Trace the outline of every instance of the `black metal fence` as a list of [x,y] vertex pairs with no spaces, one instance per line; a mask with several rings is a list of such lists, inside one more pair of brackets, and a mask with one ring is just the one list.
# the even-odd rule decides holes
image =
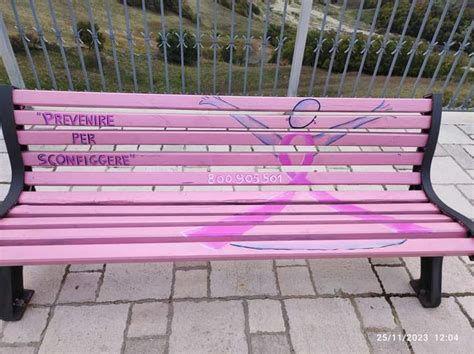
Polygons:
[[467,0],[393,0],[328,1],[294,0],[103,0],[2,0],[0,51],[4,60],[4,67],[0,69],[0,79],[22,87],[48,89],[108,91],[160,92],[261,95],[358,96],[385,97],[418,97],[430,92],[443,92],[445,109],[464,110],[473,108],[473,5]]

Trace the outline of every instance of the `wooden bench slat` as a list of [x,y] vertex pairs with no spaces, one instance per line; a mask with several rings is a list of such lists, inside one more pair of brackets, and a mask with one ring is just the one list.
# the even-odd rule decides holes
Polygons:
[[[103,111],[98,112],[84,111],[39,111],[18,110],[14,112],[16,124],[24,125],[78,126],[101,127],[156,127],[179,128],[242,128],[243,126],[238,120],[240,114],[216,114],[202,112],[192,114],[188,113],[184,114],[162,112],[150,113]],[[301,117],[295,115],[290,119],[296,123],[291,126],[298,128],[303,126],[313,129],[340,127],[350,128],[356,126],[360,128],[417,129],[426,129],[430,127],[431,117],[423,115],[387,115],[381,114],[347,115],[325,115],[321,113],[316,116],[307,114]],[[290,128],[289,115],[260,114],[251,114],[252,119],[263,128]]]
[[432,105],[431,99],[375,98],[319,98],[285,97],[251,96],[214,96],[198,95],[164,94],[118,93],[96,92],[49,91],[45,90],[26,90],[18,89],[13,91],[13,101],[15,105],[32,106],[75,107],[145,108],[197,110],[225,110],[232,111],[236,110],[281,111],[289,111],[294,109],[300,111],[344,112],[353,111],[365,112],[382,111],[405,112],[430,112]]
[[[0,230],[13,229],[63,228],[114,227],[167,226],[197,226],[205,224],[220,225],[228,225],[259,224],[262,216],[253,214],[240,218],[225,218],[215,215],[204,215],[195,216],[191,215],[169,216],[137,216],[117,217],[111,216],[69,217],[58,217],[8,218],[0,219]],[[389,222],[401,223],[450,222],[450,218],[442,214],[395,214],[327,215],[313,215],[309,219],[307,215],[276,214],[270,216],[264,221],[265,225],[321,224],[357,224]]]
[[323,152],[315,153],[311,152],[285,153],[283,158],[276,153],[265,152],[225,153],[194,152],[190,153],[158,152],[91,152],[37,151],[22,153],[24,164],[28,166],[174,166],[178,165],[189,166],[266,166],[301,165],[303,161],[305,165],[420,165],[423,158],[423,152]]
[[42,246],[18,246],[0,247],[0,266],[21,265],[94,263],[135,262],[221,260],[227,260],[323,258],[375,257],[454,256],[474,254],[474,238],[451,238],[446,239],[355,240],[347,241],[334,240],[320,241],[300,241],[296,243],[292,241],[272,241],[248,242],[228,245],[218,251],[198,243],[184,243],[134,244],[133,248],[129,244],[101,245],[64,245]]
[[132,172],[118,172],[114,173],[100,172],[25,172],[25,185],[49,186],[61,185],[86,186],[94,185],[109,186],[130,186],[163,185],[173,186],[188,185],[312,185],[356,184],[361,185],[383,184],[390,185],[416,185],[421,183],[420,172],[286,172],[271,173],[231,172]]
[[[273,214],[275,209],[266,209],[261,206],[248,204],[228,205],[205,205],[168,205],[158,208],[154,205],[18,205],[11,209],[8,215],[12,217],[65,216],[86,216],[101,215],[105,216],[150,215],[234,215],[243,213],[247,215],[258,214]],[[439,209],[431,203],[388,203],[320,204],[283,204],[270,204],[270,206],[276,206],[279,214],[304,214],[308,215],[321,214],[359,214],[376,213],[383,214],[387,213],[408,214],[431,213],[439,213]]]
[[[24,192],[20,195],[19,204],[35,204],[39,205],[58,204],[64,205],[77,204],[97,205],[150,204],[156,205],[181,204],[204,204],[208,205],[219,204],[252,204],[275,203],[283,196],[282,192],[272,192],[268,191],[262,192],[255,191],[249,192],[163,192],[156,193],[142,192],[111,192],[103,191],[99,193],[95,192],[75,192],[63,193],[39,191],[35,192]],[[296,191],[287,203],[350,203],[393,203],[408,202],[419,203],[428,201],[424,192],[417,190],[402,190],[398,191]]]
[[414,133],[400,133],[338,132],[299,132],[295,133],[286,131],[271,132],[265,131],[189,131],[185,130],[177,131],[140,131],[94,130],[27,130],[18,132],[19,144],[30,145],[28,144],[40,145],[44,144],[51,145],[120,145],[124,144],[133,145],[141,144],[150,145],[171,145],[175,144],[182,145],[265,145],[330,146],[393,146],[422,147],[426,145],[428,134]]
[[[279,225],[253,224],[228,225],[214,224],[197,226],[129,227],[90,228],[18,229],[10,229],[2,230],[0,237],[0,246],[24,245],[33,244],[100,244],[107,243],[111,244],[122,243],[193,242],[202,242],[206,243],[221,242],[286,240],[331,240],[411,238],[453,238],[466,237],[467,232],[462,226],[455,222],[415,223],[400,223],[393,219],[394,222],[354,224],[288,224],[285,228]],[[237,215],[231,218],[242,218]]]

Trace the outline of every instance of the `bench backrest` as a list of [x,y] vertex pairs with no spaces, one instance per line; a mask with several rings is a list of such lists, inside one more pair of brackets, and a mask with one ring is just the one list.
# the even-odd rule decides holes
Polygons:
[[[420,168],[424,159],[429,168],[440,124],[441,104],[439,95],[420,99],[260,97],[74,92],[20,90],[1,87],[1,96],[3,129],[14,174],[20,174],[25,186],[70,186],[89,185],[112,186],[179,186],[300,185],[407,185],[416,188],[421,184]],[[130,167],[149,166],[115,173],[105,173],[106,167]],[[195,169],[176,169],[176,166],[201,166]],[[277,167],[263,172],[254,166]],[[178,151],[170,151],[168,145],[177,145]],[[131,149],[130,145],[140,145],[139,149]],[[430,156],[425,156],[429,144]]]

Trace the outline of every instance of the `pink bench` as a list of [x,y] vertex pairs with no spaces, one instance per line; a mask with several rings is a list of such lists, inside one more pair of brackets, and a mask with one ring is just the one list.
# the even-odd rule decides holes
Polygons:
[[[18,90],[3,86],[0,92],[1,121],[13,173],[11,188],[0,209],[0,295],[0,319],[18,321],[34,291],[23,289],[22,266],[48,264],[304,258],[421,256],[421,279],[412,281],[422,305],[436,307],[441,301],[441,257],[452,255],[474,255],[473,222],[441,203],[433,190],[430,179],[430,167],[440,127],[441,98],[437,95],[422,99],[252,97],[66,92]],[[160,150],[160,145],[231,145],[230,152],[206,148],[193,152]],[[111,190],[109,186],[150,186],[149,191]],[[109,190],[69,191],[71,186],[106,186]],[[130,145],[156,145],[148,151],[126,151]],[[130,166],[129,170],[105,174],[105,168]],[[86,145],[86,150],[64,150],[64,145]],[[215,190],[195,191],[188,186],[213,186]],[[339,185],[338,191],[324,190],[324,185]],[[304,190],[290,191],[293,186],[312,186]],[[182,166],[202,166],[193,170],[175,168]],[[105,146],[125,145],[120,149],[107,150]],[[257,170],[256,166],[274,166],[271,170]],[[64,186],[58,192],[44,186]],[[163,186],[175,186],[175,191],[163,191]],[[376,185],[380,190],[357,188]],[[254,151],[241,149],[249,145],[255,146]]]

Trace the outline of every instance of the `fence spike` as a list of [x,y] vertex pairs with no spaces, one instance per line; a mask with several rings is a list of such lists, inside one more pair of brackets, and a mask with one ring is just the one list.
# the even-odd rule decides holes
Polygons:
[[99,45],[100,45],[97,32],[95,28],[95,21],[94,16],[92,12],[92,8],[90,2],[90,0],[86,0],[86,4],[90,25],[90,33],[92,37],[98,67],[99,71],[102,89],[104,91],[106,91],[106,84],[101,57]]
[[285,23],[287,14],[288,0],[285,0],[284,3],[283,12],[281,16],[280,32],[278,40],[277,47],[275,49],[277,52],[276,64],[274,82],[272,93],[275,96],[277,93],[277,88],[279,77],[279,73],[281,57],[282,51],[286,37],[284,37],[285,27]]
[[427,51],[413,88],[411,93],[411,97],[415,97],[418,86],[423,73],[425,68],[437,42],[436,41],[438,34],[442,27],[446,15],[451,2],[451,0],[447,0],[437,26],[433,35]]
[[52,29],[55,34],[56,40],[60,49],[60,53],[62,58],[68,84],[69,90],[74,90],[74,86],[72,80],[67,58],[64,46],[64,41],[62,37],[62,34],[57,22],[56,16],[53,5],[51,0],[48,0],[48,4],[49,10],[53,24],[53,29]]
[[339,37],[341,32],[342,22],[344,18],[347,5],[347,0],[344,0],[342,9],[339,17],[339,21],[337,29],[336,36],[333,42],[333,46],[331,49],[331,57],[327,75],[323,91],[323,96],[326,96],[329,83],[331,76],[333,66],[336,53],[337,53],[338,47],[340,43]]
[[330,1],[327,1],[325,5],[322,23],[319,37],[316,48],[315,49],[315,56],[311,78],[308,94],[310,96],[314,95],[313,94],[315,80],[317,67],[319,60],[320,53],[322,49],[323,42],[327,39],[324,39],[324,32],[326,24],[328,12],[329,5]]
[[268,29],[270,13],[271,13],[270,8],[270,0],[265,0],[266,9],[264,19],[264,25],[261,45],[260,52],[260,63],[259,76],[258,91],[258,95],[262,95],[262,88],[264,72],[264,65],[266,61],[266,54],[265,52],[269,41],[268,34]]
[[253,37],[251,36],[253,8],[253,0],[249,0],[249,10],[247,22],[247,31],[245,36],[244,37],[245,59],[244,75],[243,88],[243,94],[246,95],[247,93],[248,67],[250,51],[252,48],[252,43]]
[[441,53],[434,73],[433,74],[428,87],[425,92],[426,94],[431,93],[431,91],[438,75],[445,58],[450,48],[453,44],[453,39],[456,32],[458,28],[465,9],[467,4],[467,0],[464,0],[462,4],[455,23],[449,36],[448,40],[445,42],[444,47]]
[[47,66],[48,72],[51,82],[53,89],[57,90],[57,84],[56,80],[49,55],[46,45],[47,41],[45,39],[43,31],[37,14],[35,2],[34,0],[29,1],[35,24],[34,30],[37,32],[40,43],[45,61]]

